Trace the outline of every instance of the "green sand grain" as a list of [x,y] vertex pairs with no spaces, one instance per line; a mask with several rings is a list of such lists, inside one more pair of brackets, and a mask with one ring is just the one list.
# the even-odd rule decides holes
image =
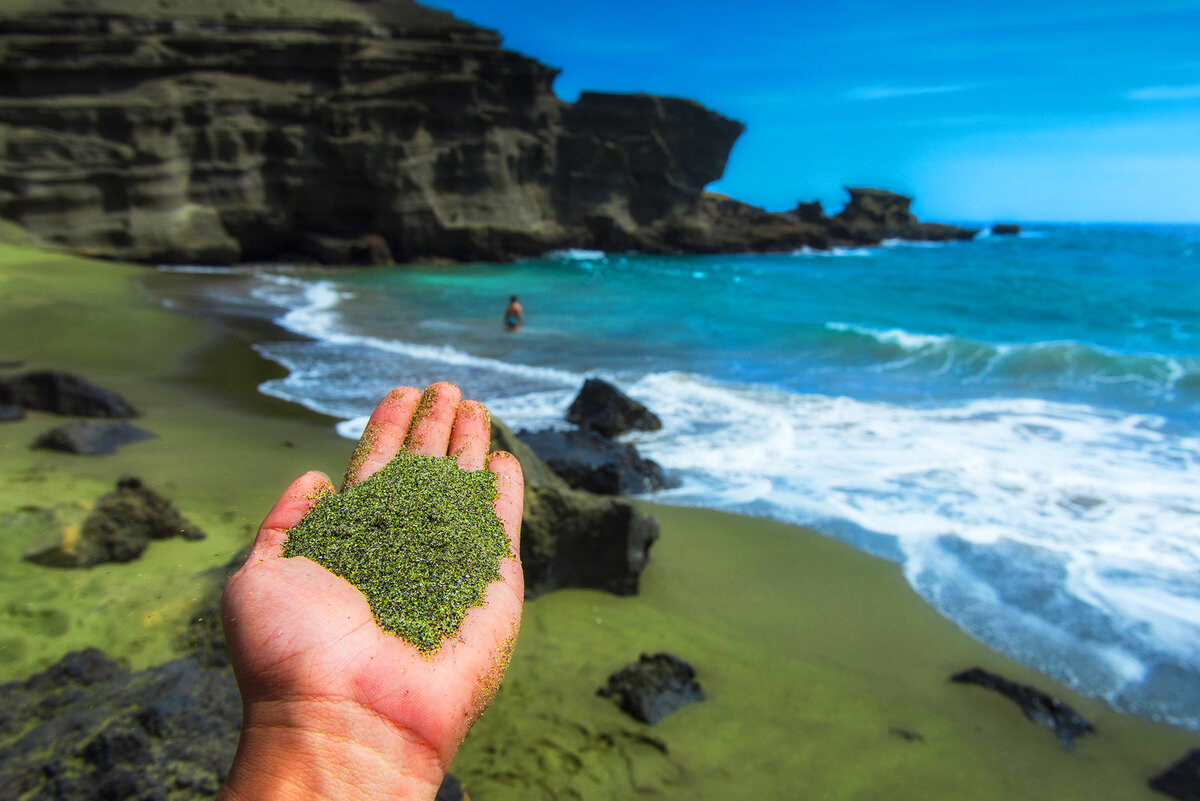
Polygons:
[[482,605],[487,586],[499,578],[499,564],[510,552],[507,537],[495,513],[496,483],[492,472],[460,470],[453,458],[400,454],[367,480],[338,493],[327,493],[289,533],[283,551],[285,557],[305,556],[348,581],[365,595],[379,627],[400,637],[428,656],[437,651],[443,641],[457,633],[469,608]]

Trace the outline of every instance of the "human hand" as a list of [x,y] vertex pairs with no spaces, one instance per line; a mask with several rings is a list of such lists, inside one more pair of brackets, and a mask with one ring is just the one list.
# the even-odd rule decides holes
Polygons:
[[348,469],[343,489],[367,479],[401,451],[428,456],[453,456],[464,470],[491,469],[497,480],[496,511],[515,555],[501,561],[500,578],[487,588],[483,606],[469,609],[458,634],[429,656],[376,624],[364,595],[346,581],[304,557],[283,558],[282,547],[288,532],[333,485],[322,473],[308,472],[291,485],[264,520],[245,566],[229,580],[222,598],[222,618],[243,702],[244,720],[237,755],[222,791],[222,798],[433,798],[460,741],[500,684],[519,625],[524,590],[518,546],[524,485],[519,462],[508,453],[487,454],[490,432],[487,410],[477,402],[460,400],[460,391],[451,384],[433,384],[423,394],[411,387],[397,388],[379,404],[366,427]]

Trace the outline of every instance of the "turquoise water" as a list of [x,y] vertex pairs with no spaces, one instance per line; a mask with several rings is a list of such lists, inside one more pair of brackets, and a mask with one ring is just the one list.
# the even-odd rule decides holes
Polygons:
[[[1200,227],[1034,226],[1024,235],[933,246],[894,243],[882,248],[714,257],[654,257],[572,252],[515,264],[333,271],[253,270],[248,277],[205,279],[211,295],[227,307],[265,303],[281,324],[306,338],[257,346],[291,373],[261,389],[334,415],[345,435],[354,436],[377,399],[393,385],[453,380],[516,428],[563,427],[562,414],[586,375],[612,379],[663,417],[664,431],[630,438],[683,482],[656,500],[724,509],[802,523],[900,563],[912,586],[948,617],[984,642],[1127,711],[1200,731],[1200,504],[1195,491],[1200,451]],[[499,318],[511,294],[519,295],[528,321],[518,334],[503,333]]]

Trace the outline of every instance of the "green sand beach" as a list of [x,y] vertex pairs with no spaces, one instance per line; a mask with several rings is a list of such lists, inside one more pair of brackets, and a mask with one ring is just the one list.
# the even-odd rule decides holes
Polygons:
[[[905,583],[897,567],[804,529],[716,512],[645,505],[663,524],[637,598],[571,589],[530,601],[509,673],[493,705],[468,736],[452,768],[475,799],[627,798],[1012,799],[1155,799],[1145,781],[1200,743],[1195,735],[1118,714],[980,646],[934,612]],[[72,371],[122,394],[143,412],[134,422],[158,436],[105,457],[82,457],[28,448],[37,435],[63,421],[41,412],[1,426],[0,499],[0,681],[20,680],[73,650],[95,645],[136,669],[178,657],[189,611],[211,586],[211,574],[249,541],[262,515],[292,478],[309,468],[340,476],[352,445],[336,436],[329,420],[256,394],[254,387],[277,369],[251,352],[246,336],[219,323],[170,312],[145,299],[138,282],[153,274],[138,268],[0,244],[0,361]],[[125,474],[139,475],[209,534],[205,541],[156,541],[139,561],[77,570],[52,569],[23,561],[20,556],[82,519],[87,506]],[[595,692],[611,672],[646,652],[671,651],[694,665],[708,701],[685,707],[654,727],[636,723]],[[948,675],[975,664],[1037,687],[1073,705],[1099,732],[1067,754],[1050,732],[1027,721],[1016,706],[993,692],[947,682]]]

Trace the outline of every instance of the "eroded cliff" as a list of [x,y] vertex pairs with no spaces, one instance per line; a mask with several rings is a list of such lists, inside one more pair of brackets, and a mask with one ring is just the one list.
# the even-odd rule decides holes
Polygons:
[[[0,214],[53,242],[98,255],[145,261],[225,263],[298,254],[329,261],[346,254],[380,253],[380,239],[398,261],[425,257],[494,260],[607,237],[628,240],[639,227],[689,208],[706,183],[718,177],[741,126],[687,100],[588,93],[573,105],[560,102],[550,89],[557,71],[500,46],[500,35],[404,0],[356,3],[331,0],[308,9],[314,16],[256,16],[257,6],[237,17],[142,7],[140,16],[117,11],[112,3],[93,3],[90,10],[54,13],[54,5],[0,21]],[[362,237],[372,234],[377,246],[363,248]]]
[[852,219],[801,219],[702,194],[705,186],[720,177],[742,125],[687,99],[585,92],[575,104],[560,102],[551,89],[557,70],[502,47],[499,34],[407,0],[320,0],[187,3],[182,0],[15,0],[0,15],[0,215],[44,239],[87,254],[135,261],[220,264],[256,260],[305,259],[334,263],[367,263],[424,259],[501,260],[567,247],[658,252],[708,252],[816,247],[847,237],[866,242],[880,238]]

